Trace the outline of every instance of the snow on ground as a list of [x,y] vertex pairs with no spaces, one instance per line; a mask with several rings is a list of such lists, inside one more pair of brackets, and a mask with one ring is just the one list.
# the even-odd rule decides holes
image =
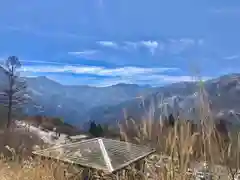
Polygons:
[[67,135],[63,134],[61,134],[59,138],[57,138],[56,133],[52,131],[47,131],[41,130],[41,129],[28,124],[22,121],[15,121],[18,130],[26,130],[34,134],[35,134],[47,144],[56,144],[61,143],[65,138],[66,140]]
[[17,130],[22,130],[30,132],[36,135],[41,139],[42,139],[44,143],[51,145],[59,145],[64,144],[71,141],[72,140],[79,140],[83,139],[87,137],[86,135],[69,136],[66,134],[61,133],[59,137],[56,132],[52,131],[49,131],[43,130],[37,127],[31,125],[25,122],[16,120],[15,123],[17,127]]

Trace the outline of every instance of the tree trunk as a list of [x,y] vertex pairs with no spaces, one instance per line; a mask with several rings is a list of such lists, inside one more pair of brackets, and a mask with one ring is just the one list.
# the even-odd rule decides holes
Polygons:
[[13,70],[13,66],[11,70],[11,75],[9,77],[9,88],[8,101],[9,99],[8,104],[8,116],[7,125],[7,129],[9,130],[11,126],[12,116],[12,105],[13,101],[12,103],[13,97],[13,84],[14,86],[13,77],[13,73],[14,75]]
[[9,100],[8,110],[8,114],[7,119],[8,117],[7,122],[7,129],[10,129],[12,120],[12,98],[10,95]]

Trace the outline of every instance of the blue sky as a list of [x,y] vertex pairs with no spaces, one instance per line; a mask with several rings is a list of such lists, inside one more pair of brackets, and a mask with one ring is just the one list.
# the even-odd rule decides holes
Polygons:
[[223,0],[166,0],[73,0],[69,1],[63,0],[9,0],[1,3],[0,20],[0,60],[4,59],[10,55],[16,55],[23,61],[22,74],[26,76],[46,76],[63,84],[80,84],[96,86],[105,86],[118,83],[130,83],[160,85],[181,81],[191,80],[197,68],[201,75],[205,79],[228,73],[240,72],[240,0],[234,0],[229,1]]

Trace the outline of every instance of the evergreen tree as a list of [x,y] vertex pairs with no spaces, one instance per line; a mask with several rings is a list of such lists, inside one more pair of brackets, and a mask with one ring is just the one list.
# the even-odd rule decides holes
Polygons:
[[7,119],[7,128],[9,129],[11,125],[12,121],[12,117],[14,113],[14,112],[21,111],[24,104],[25,105],[29,99],[27,94],[25,81],[19,75],[19,70],[21,66],[21,64],[17,56],[11,56],[5,61],[5,65],[2,67],[5,71],[5,73],[8,79],[7,82],[7,86],[1,94],[0,101],[8,110]]
[[169,125],[173,127],[175,123],[175,119],[173,115],[171,113],[168,118]]
[[98,125],[93,121],[91,121],[89,131],[89,133],[95,137],[99,137],[103,136],[103,131],[104,133],[103,129],[99,123]]

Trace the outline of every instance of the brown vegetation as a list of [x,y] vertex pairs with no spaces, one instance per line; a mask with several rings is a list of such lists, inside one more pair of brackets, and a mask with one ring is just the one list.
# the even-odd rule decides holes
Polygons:
[[[154,180],[158,179],[169,180],[188,180],[196,178],[204,170],[197,167],[202,161],[209,166],[204,166],[205,176],[214,176],[214,179],[229,179],[234,180],[240,167],[240,137],[238,132],[232,131],[229,132],[224,121],[217,122],[212,119],[207,102],[203,101],[200,120],[198,124],[195,124],[191,121],[179,119],[170,122],[165,118],[158,121],[153,121],[151,117],[138,123],[129,117],[125,122],[120,124],[120,132],[122,140],[143,144],[147,144],[156,148],[157,152],[155,155],[146,159],[147,165],[145,173],[137,172],[135,168],[131,167],[128,167],[128,175],[122,178],[125,180],[147,179]],[[71,170],[67,167],[56,162],[50,161],[43,161],[39,159],[34,159],[28,162],[29,167],[25,166],[26,162],[25,160],[15,164],[10,161],[7,165],[12,164],[8,169],[6,163],[0,161],[0,167],[2,167],[3,171],[0,175],[0,179],[11,179],[10,177],[14,177],[13,179],[32,179],[37,180],[50,179],[62,180],[68,179],[70,170],[72,172],[75,166],[71,165]],[[46,121],[40,118],[34,123],[43,123]],[[75,174],[73,179],[82,179],[82,176]],[[116,177],[111,177],[111,179],[116,179]],[[45,127],[49,127],[48,123]],[[27,121],[32,121],[31,118]],[[19,145],[14,146],[19,147]]]
[[[239,137],[236,138],[236,134],[229,135],[228,141],[225,140],[224,136],[220,135],[222,132],[218,130],[215,125],[210,129],[204,129],[201,125],[197,128],[191,123],[187,121],[177,121],[172,128],[172,126],[168,126],[162,127],[156,123],[150,124],[146,121],[138,125],[133,122],[135,121],[130,121],[121,132],[122,136],[124,136],[126,141],[132,141],[145,144],[147,143],[157,148],[158,151],[156,155],[158,159],[157,161],[150,159],[147,160],[148,166],[147,171],[149,175],[147,178],[147,173],[141,175],[143,179],[157,179],[190,179],[193,175],[187,171],[192,165],[200,161],[204,161],[208,162],[210,171],[214,169],[216,165],[220,165],[225,168],[225,176],[228,172],[233,177],[236,173],[236,169],[238,169],[240,160],[239,157]],[[65,178],[63,177],[57,177],[56,172],[60,166],[53,162],[43,166],[43,161],[34,159],[36,160],[31,160],[31,164],[32,168],[26,170],[26,166],[21,163],[27,163],[23,161],[17,165],[16,164],[7,169],[2,161],[2,164],[5,174],[10,173],[15,174],[15,176],[33,178],[37,180],[44,179],[47,175],[49,179],[57,178],[60,180]],[[134,171],[133,170],[131,177],[135,177],[136,180],[140,175]],[[164,157],[168,157],[166,162],[162,164],[161,155]],[[128,179],[126,176],[124,179]],[[63,168],[66,166],[61,166]]]

